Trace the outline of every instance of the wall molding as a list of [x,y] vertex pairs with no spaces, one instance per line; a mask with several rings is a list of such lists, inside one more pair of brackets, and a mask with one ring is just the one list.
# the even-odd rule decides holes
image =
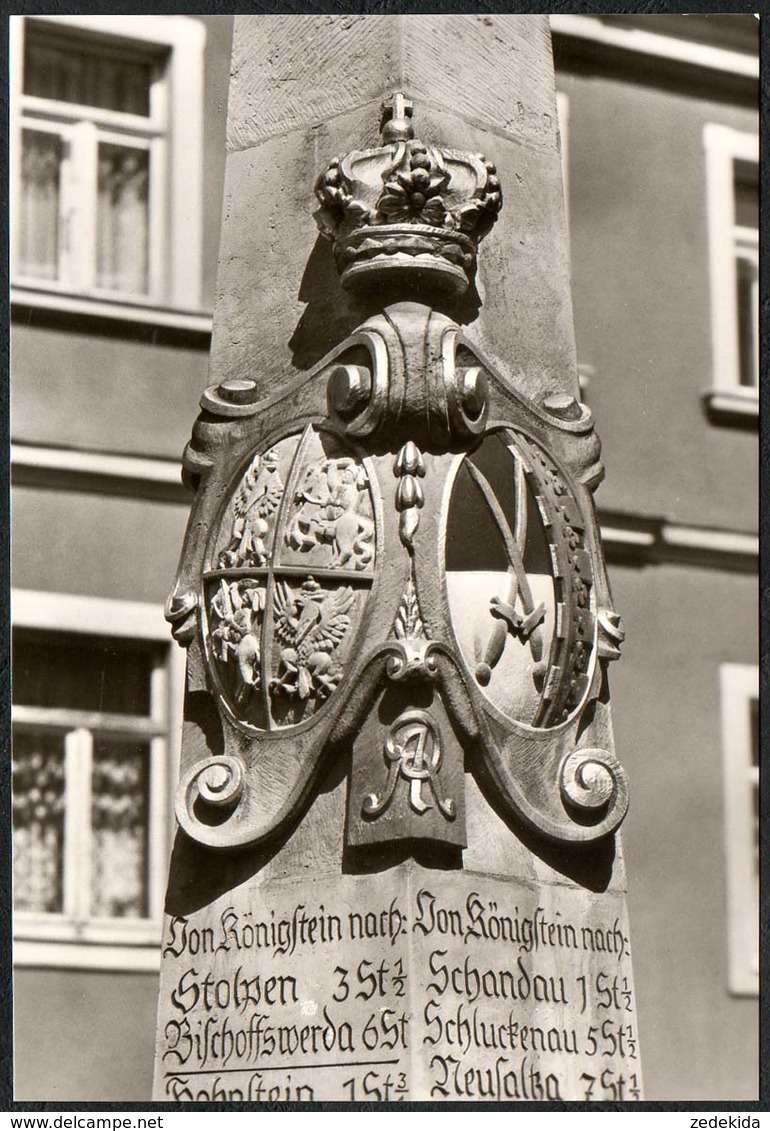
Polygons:
[[657,564],[679,564],[749,573],[756,573],[758,569],[759,536],[750,532],[670,522],[662,518],[643,516],[625,512],[612,512],[599,509],[599,516],[602,539],[608,561],[637,566]]
[[212,331],[212,318],[211,314],[157,307],[148,302],[129,302],[89,298],[78,295],[29,287],[16,286],[11,289],[11,306],[34,307],[43,310],[59,311],[69,314],[123,321],[156,327],[166,327],[210,335]]
[[62,292],[46,291],[35,288],[17,286],[12,289],[10,306],[11,322],[32,329],[47,328],[61,330],[69,334],[77,333],[115,337],[147,344],[208,352],[211,344],[212,318],[210,314],[156,307],[150,304],[94,299]]
[[637,28],[623,28],[606,24],[598,17],[565,14],[549,16],[553,35],[588,41],[594,44],[687,65],[759,81],[759,59],[756,55],[647,31]]
[[13,946],[13,965],[18,968],[41,968],[74,969],[85,971],[157,972],[160,967],[160,929],[155,945],[133,946],[129,945],[113,946],[33,940],[16,940]]
[[716,423],[724,423],[756,429],[759,421],[759,400],[758,391],[738,387],[734,389],[710,389],[703,394],[703,402],[709,419]]
[[11,443],[11,466],[12,484],[19,486],[33,486],[51,489],[120,495],[181,503],[189,502],[191,497],[181,481],[181,462],[176,459],[155,458],[18,443]]
[[170,636],[161,605],[79,594],[30,590],[13,587],[11,595],[11,613],[14,626],[36,628],[46,627],[55,631],[102,635],[124,636],[130,639],[139,638],[170,643]]

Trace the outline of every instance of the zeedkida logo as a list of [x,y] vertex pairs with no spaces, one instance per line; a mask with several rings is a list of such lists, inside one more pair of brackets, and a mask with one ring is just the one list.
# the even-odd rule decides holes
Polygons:
[[708,1118],[693,1117],[690,1124],[691,1128],[716,1128],[720,1129],[741,1128],[760,1128],[760,1122],[758,1118],[747,1116],[738,1116],[722,1117],[715,1116]]

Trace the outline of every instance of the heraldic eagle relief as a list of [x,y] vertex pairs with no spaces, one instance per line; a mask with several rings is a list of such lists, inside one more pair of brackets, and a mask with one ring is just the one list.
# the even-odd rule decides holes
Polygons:
[[[640,1094],[623,889],[605,878],[607,907],[589,917],[580,880],[538,883],[538,862],[514,880],[489,848],[489,876],[478,862],[495,839],[557,871],[569,854],[605,853],[629,805],[626,777],[613,749],[606,669],[619,655],[624,633],[608,587],[592,496],[604,473],[590,409],[560,389],[533,391],[515,365],[489,359],[451,312],[473,286],[481,241],[493,239],[504,192],[489,156],[450,149],[417,134],[419,107],[397,91],[383,106],[380,145],[334,158],[318,175],[316,221],[331,250],[345,293],[366,298],[369,314],[309,371],[295,371],[270,395],[247,373],[235,373],[206,390],[184,461],[184,480],[195,496],[179,570],[166,610],[175,638],[188,652],[183,762],[175,806],[184,867],[225,877],[204,899],[174,897],[173,866],[164,944],[155,1098],[169,1100],[632,1099]],[[329,854],[309,848],[299,865],[278,866],[330,792],[344,798],[339,845]]]

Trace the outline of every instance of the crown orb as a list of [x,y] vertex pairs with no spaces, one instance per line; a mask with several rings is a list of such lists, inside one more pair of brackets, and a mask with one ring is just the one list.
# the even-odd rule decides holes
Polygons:
[[405,97],[402,92],[396,92],[382,104],[383,123],[381,130],[381,138],[385,145],[410,139],[414,137],[414,132],[411,120],[413,109],[413,102]]

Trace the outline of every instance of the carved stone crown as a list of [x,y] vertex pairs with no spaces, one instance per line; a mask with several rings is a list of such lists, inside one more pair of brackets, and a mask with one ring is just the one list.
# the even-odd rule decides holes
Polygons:
[[494,224],[503,200],[495,167],[483,156],[441,149],[415,139],[411,119],[413,104],[398,92],[383,107],[382,147],[349,153],[332,161],[315,186],[321,208],[317,218],[322,234],[334,242],[334,255],[345,287],[395,272],[430,275],[459,293],[466,290],[475,277],[477,245]]

